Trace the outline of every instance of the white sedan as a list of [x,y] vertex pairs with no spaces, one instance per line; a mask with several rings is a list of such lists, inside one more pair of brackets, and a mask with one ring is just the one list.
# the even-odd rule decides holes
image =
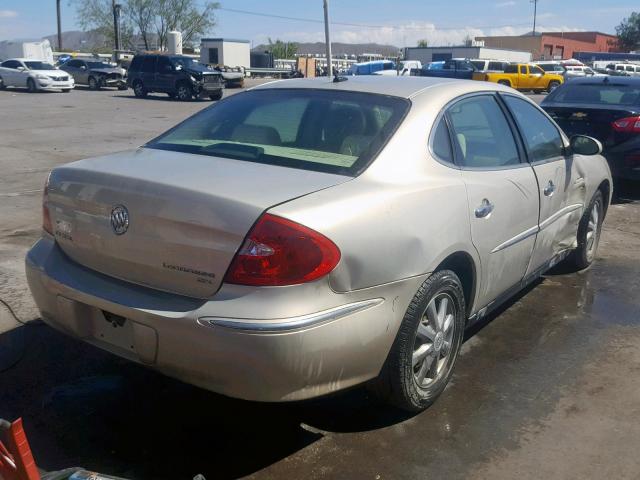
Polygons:
[[60,90],[64,92],[68,92],[74,88],[74,78],[67,73],[56,68],[52,65],[44,61],[17,58],[6,60],[0,64],[0,90],[9,87],[17,87],[26,88],[31,92],[43,90],[49,91],[54,90]]

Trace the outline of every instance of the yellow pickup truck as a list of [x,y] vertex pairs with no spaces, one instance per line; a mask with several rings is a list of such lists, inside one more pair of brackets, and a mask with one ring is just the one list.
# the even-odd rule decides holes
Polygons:
[[493,82],[511,87],[518,90],[531,90],[535,92],[540,92],[545,91],[550,92],[559,86],[564,82],[564,77],[558,74],[546,72],[536,65],[524,64],[511,64],[507,65],[504,72],[477,72],[473,74],[473,80],[486,81]]

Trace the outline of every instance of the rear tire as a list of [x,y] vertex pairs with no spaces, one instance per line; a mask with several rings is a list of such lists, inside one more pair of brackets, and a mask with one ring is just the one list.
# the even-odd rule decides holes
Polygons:
[[70,93],[71,91],[71,89],[63,89],[62,92],[65,93]]
[[385,401],[407,411],[416,412],[423,410],[432,404],[443,391],[451,377],[463,338],[466,321],[466,304],[460,280],[455,273],[449,270],[444,270],[435,273],[423,282],[409,305],[393,345],[379,377],[370,383],[374,393]]
[[590,266],[594,261],[599,243],[602,226],[605,213],[604,206],[604,199],[602,191],[598,190],[594,195],[583,215],[579,223],[577,236],[578,246],[567,259],[567,262],[578,270],[583,270]]
[[550,81],[548,85],[547,92],[549,93],[553,92],[556,88],[560,86],[560,82],[553,80],[555,81]]
[[1,76],[0,79],[0,90],[4,90],[6,89],[6,85],[3,80]]
[[133,85],[134,95],[139,98],[145,98],[147,95],[147,91],[144,86],[142,82],[143,81],[137,80]]
[[28,78],[27,81],[27,88],[30,93],[34,93],[37,92],[37,88],[35,82],[32,78]]
[[506,87],[511,87],[511,82],[507,80],[499,80],[497,83],[501,85],[508,86]]

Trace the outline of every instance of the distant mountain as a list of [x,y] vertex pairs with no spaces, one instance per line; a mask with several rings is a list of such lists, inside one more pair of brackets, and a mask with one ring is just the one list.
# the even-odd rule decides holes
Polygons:
[[[374,53],[389,57],[398,55],[399,48],[391,45],[382,45],[374,43],[352,44],[347,43],[331,42],[332,51],[332,55],[338,56],[343,55],[357,55],[365,53]],[[324,42],[317,42],[315,43],[299,43],[298,54],[309,55],[323,55],[326,51]],[[253,48],[253,51],[262,52],[269,50],[269,45],[262,44]]]
[[[93,31],[84,32],[82,31],[66,31],[62,33],[62,45],[64,50],[90,51],[94,48],[104,47],[106,43],[106,39],[103,35]],[[53,34],[42,38],[49,40],[54,51],[59,50],[58,43],[57,34]]]

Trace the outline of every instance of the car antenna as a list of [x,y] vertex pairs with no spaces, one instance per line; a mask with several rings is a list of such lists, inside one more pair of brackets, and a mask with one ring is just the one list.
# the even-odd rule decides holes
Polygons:
[[338,83],[343,82],[348,80],[348,78],[344,76],[340,76],[336,70],[333,80],[333,83]]

